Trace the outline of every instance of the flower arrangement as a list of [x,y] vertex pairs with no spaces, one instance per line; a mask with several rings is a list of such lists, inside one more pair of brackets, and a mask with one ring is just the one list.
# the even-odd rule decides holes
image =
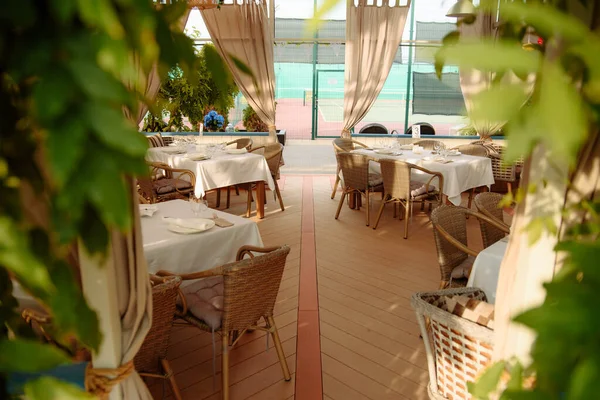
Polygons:
[[207,129],[213,131],[215,131],[223,127],[224,123],[224,117],[213,110],[211,110],[204,118],[204,124]]

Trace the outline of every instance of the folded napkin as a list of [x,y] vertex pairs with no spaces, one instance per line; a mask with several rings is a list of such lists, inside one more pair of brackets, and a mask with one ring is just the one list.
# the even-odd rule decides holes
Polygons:
[[140,204],[139,206],[140,216],[147,216],[152,217],[155,212],[158,211],[158,207],[155,205],[149,204],[151,205],[145,204]]
[[213,217],[213,220],[218,227],[229,227],[234,225],[235,224],[225,219],[217,217]]
[[188,218],[190,219],[179,218],[163,217],[163,220],[173,225],[184,228],[194,230],[201,231],[209,229],[215,224],[213,220],[201,218]]
[[412,144],[405,144],[400,146],[400,148],[403,150],[412,150],[413,146]]

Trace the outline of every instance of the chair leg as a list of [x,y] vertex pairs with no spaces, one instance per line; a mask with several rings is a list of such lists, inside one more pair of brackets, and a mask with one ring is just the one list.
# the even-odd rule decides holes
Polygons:
[[[375,230],[377,227],[384,209],[386,203],[384,198],[384,202],[383,200],[382,203],[379,209],[376,219],[373,229]],[[395,212],[395,204],[393,204],[394,210],[394,214]]]
[[224,332],[222,336],[222,372],[221,370],[222,376],[222,400],[229,400],[229,333]]
[[333,189],[331,196],[331,199],[334,199],[335,195],[336,194],[338,185],[340,181],[339,172],[339,170],[337,174],[336,173],[336,178]]
[[[335,217],[335,219],[338,219],[341,209],[343,205],[343,202],[346,196],[346,191],[343,191],[342,194],[342,196],[338,205],[337,211]],[[352,195],[354,194],[349,194]]]
[[182,400],[182,397],[180,391],[176,382],[173,370],[171,368],[169,363],[167,359],[161,359],[161,364],[166,377],[168,377],[170,384],[172,390],[173,396],[176,400]]
[[282,211],[285,211],[285,209],[280,192],[280,190],[277,181],[275,181],[275,185],[276,195],[279,201],[280,207]]
[[237,196],[239,196],[240,192],[239,194],[239,189],[238,185],[235,185],[235,191]]
[[411,201],[407,201],[406,210],[405,220],[404,235],[404,239],[407,239],[408,233],[409,222],[413,204],[412,203]]
[[277,328],[275,324],[274,319],[272,316],[267,317],[267,321],[271,330],[272,337],[277,353],[281,366],[285,381],[290,381],[291,377],[290,373],[280,339]]
[[252,198],[252,185],[250,182],[248,185],[247,204],[246,217],[249,218],[251,214]]
[[220,206],[221,196],[221,192],[220,188],[218,188],[216,189],[217,193],[216,208],[219,208]]
[[226,197],[226,208],[227,210],[230,206],[230,196],[231,188],[229,185],[226,190],[227,190]]
[[368,190],[367,189],[365,193],[366,195],[366,226],[369,226],[370,224],[370,191]]

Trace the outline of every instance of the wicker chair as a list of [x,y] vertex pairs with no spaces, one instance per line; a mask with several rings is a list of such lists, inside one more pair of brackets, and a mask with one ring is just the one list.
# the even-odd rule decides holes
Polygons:
[[476,288],[463,288],[461,289],[450,289],[432,292],[414,294],[411,299],[411,304],[415,311],[425,346],[430,382],[428,386],[429,398],[437,400],[458,399],[472,399],[467,389],[467,381],[473,381],[490,362],[494,343],[494,330],[448,312],[445,305],[445,297],[458,295],[486,301],[485,292]]
[[359,130],[359,134],[388,134],[388,130],[384,125],[377,123],[371,123],[364,126]]
[[[284,146],[280,143],[275,143],[264,146],[257,147],[252,149],[251,152],[256,152],[264,155],[270,170],[271,175],[274,181],[275,187],[274,197],[279,201],[281,211],[285,211],[285,209],[278,184],[278,180],[280,177],[280,167],[282,162],[283,150]],[[252,193],[252,182],[248,186],[247,208],[246,217],[250,217],[251,213],[251,205],[253,200]],[[266,195],[265,197],[265,203],[266,201]]]
[[[349,152],[358,148],[365,148],[369,147],[364,144],[354,140],[345,138],[337,138],[332,141],[334,149],[336,155],[341,152]],[[340,180],[340,173],[341,169],[338,162],[336,172],[336,181],[335,181],[331,197],[331,199],[334,199]]]
[[[196,178],[194,173],[190,170],[173,168],[166,164],[157,162],[148,162],[151,171],[149,177],[138,178],[138,183],[141,194],[146,203],[155,203],[174,199],[187,198],[194,191]],[[189,179],[180,179],[186,175]]]
[[375,159],[361,154],[343,152],[336,154],[337,162],[341,169],[343,175],[344,185],[342,189],[342,195],[336,212],[335,219],[338,219],[345,198],[347,194],[353,195],[358,194],[365,197],[367,210],[366,215],[366,225],[369,226],[370,222],[370,194],[373,192],[383,192],[382,180],[380,176],[374,176],[369,173],[369,162]]
[[483,221],[480,218],[480,224],[483,243],[484,247],[486,248],[505,237],[506,234],[510,233],[510,228],[503,220],[503,212],[499,205],[504,195],[496,193],[487,192],[485,193],[481,193],[475,196],[475,205],[478,211],[489,218],[493,219],[504,227],[504,229],[500,229]]
[[493,148],[497,151],[496,155],[490,155],[492,163],[492,168],[495,182],[505,182],[507,186],[508,191],[512,193],[512,185],[517,183],[520,177],[520,172],[522,169],[523,163],[523,159],[517,160],[513,165],[509,165],[503,163],[504,146],[493,145]]
[[505,229],[502,225],[496,221],[480,213],[465,208],[452,206],[442,205],[433,210],[430,217],[434,228],[433,230],[438,256],[438,261],[440,266],[441,278],[440,289],[451,287],[463,287],[466,285],[469,273],[475,258],[480,253],[467,247],[467,235],[466,216],[471,215],[499,229]]
[[427,150],[433,150],[434,148],[435,143],[441,143],[440,141],[436,140],[426,139],[422,139],[424,140],[418,140],[415,142],[411,144],[416,145],[418,145],[422,147]]
[[[381,205],[373,229],[376,229],[386,204],[389,203],[402,205],[404,209],[405,224],[404,237],[406,239],[408,235],[408,229],[409,221],[412,210],[412,205],[414,201],[434,201],[441,205],[442,194],[441,191],[430,186],[431,182],[436,178],[438,179],[437,188],[443,188],[443,175],[438,172],[433,172],[419,166],[401,161],[390,159],[381,159],[380,162],[383,181],[384,193],[384,200]],[[425,185],[419,182],[411,182],[411,176],[412,170],[417,170],[432,175]],[[420,188],[424,186],[426,188],[422,194]]]
[[152,312],[152,325],[140,349],[134,359],[134,366],[141,376],[156,378],[161,378],[169,381],[173,393],[173,397],[177,400],[181,400],[181,394],[178,387],[172,370],[166,357],[169,344],[170,336],[176,310],[176,302],[181,281],[180,277],[174,276],[164,277],[166,278],[151,277],[151,281],[153,285],[152,296],[153,311]]
[[237,139],[226,143],[226,147],[227,146],[235,144],[236,145],[235,149],[240,149],[244,148],[249,151],[252,147],[253,143],[252,139],[248,138],[239,138]]
[[[215,332],[221,335],[222,343],[222,396],[225,400],[229,399],[229,348],[235,346],[240,337],[250,329],[267,331],[272,337],[285,379],[288,382],[291,378],[273,315],[273,311],[287,257],[291,248],[285,245],[280,247],[264,248],[244,246],[238,250],[237,261],[206,271],[181,275],[183,281],[196,280],[199,284],[208,279],[216,281],[215,286],[221,286],[223,297],[223,308],[218,310],[221,314],[217,328],[209,322],[191,313],[184,296],[181,300],[181,304],[176,317],[191,325],[208,332]],[[159,276],[171,276],[176,274],[165,271],[158,271]],[[261,317],[264,321],[264,326],[256,326]],[[194,283],[183,289],[191,288]]]

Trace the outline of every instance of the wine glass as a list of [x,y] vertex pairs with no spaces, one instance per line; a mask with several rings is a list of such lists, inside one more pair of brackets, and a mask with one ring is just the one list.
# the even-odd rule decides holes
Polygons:
[[442,149],[441,147],[442,143],[438,141],[436,141],[435,143],[434,141],[433,149],[435,154],[439,154]]
[[198,218],[201,212],[201,211],[203,199],[195,196],[196,195],[190,195],[189,200],[190,206],[193,213]]

